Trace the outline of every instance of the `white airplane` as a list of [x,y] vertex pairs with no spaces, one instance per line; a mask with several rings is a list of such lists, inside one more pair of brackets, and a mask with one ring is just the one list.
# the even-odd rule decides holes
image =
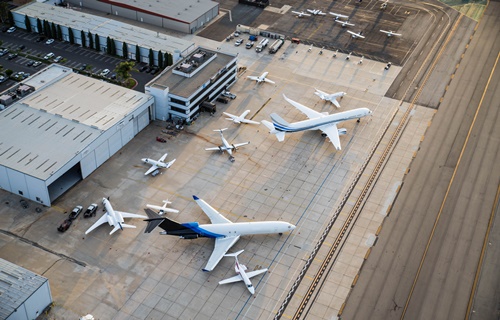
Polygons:
[[193,198],[211,221],[211,224],[204,224],[200,225],[198,222],[178,223],[165,217],[161,217],[149,209],[144,209],[149,217],[145,233],[149,233],[158,226],[164,230],[159,234],[178,236],[183,239],[196,239],[200,237],[215,238],[215,243],[213,251],[203,271],[212,271],[227,252],[240,238],[243,235],[271,234],[276,233],[281,234],[285,232],[294,230],[297,227],[287,222],[278,221],[243,222],[239,223],[234,223],[223,216],[216,210],[203,200],[194,195]]
[[264,72],[261,76],[257,77],[258,76],[248,76],[246,77],[252,80],[257,81],[257,83],[266,82],[274,84],[275,82],[266,78],[269,72]]
[[235,257],[235,271],[237,275],[233,277],[225,279],[220,281],[219,284],[225,284],[232,283],[240,281],[244,282],[247,288],[252,295],[255,294],[255,290],[250,280],[250,278],[254,277],[260,274],[267,272],[269,270],[266,268],[249,272],[244,272],[248,269],[246,266],[239,263],[237,256],[245,250],[241,250],[237,252],[230,254],[225,254],[224,257]]
[[222,113],[229,117],[225,119],[230,120],[237,124],[243,123],[252,124],[260,124],[260,122],[257,122],[249,119],[245,119],[245,117],[249,114],[250,110],[247,110],[244,112],[239,116],[238,116],[225,112]]
[[109,233],[110,235],[120,229],[123,230],[123,228],[137,228],[133,225],[124,224],[124,218],[147,218],[146,216],[135,214],[117,211],[113,209],[108,199],[104,198],[103,197],[102,202],[106,213],[95,223],[85,232],[85,235],[89,233],[99,226],[103,224],[107,223],[111,226],[114,226],[114,229]]
[[355,24],[353,24],[347,21],[335,20],[335,22],[341,24],[341,25],[343,28],[347,26],[355,26]]
[[158,210],[160,215],[161,215],[167,212],[172,213],[178,213],[179,211],[175,209],[167,208],[167,205],[173,203],[167,200],[163,200],[163,203],[165,203],[161,206],[146,204],[147,207],[156,210]]
[[332,12],[330,12],[328,13],[334,16],[335,16],[335,20],[339,20],[337,19],[341,18],[347,19],[349,17],[346,15],[339,14]]
[[402,34],[396,33],[392,31],[389,31],[381,30],[379,31],[387,34],[387,37],[396,36],[402,36]]
[[306,13],[302,11],[301,12],[293,11],[291,12],[297,15],[297,18],[300,18],[304,16],[311,16],[311,15]]
[[221,138],[223,145],[217,147],[205,148],[205,150],[210,151],[218,151],[222,152],[227,151],[230,156],[230,161],[234,163],[235,159],[232,154],[232,150],[236,151],[238,147],[244,146],[245,145],[250,144],[250,141],[237,144],[229,144],[225,138],[224,137],[222,132],[228,128],[222,128],[224,129],[213,130],[220,133]]
[[358,32],[360,33],[355,33],[349,30],[346,31],[352,35],[352,38],[357,39],[355,38],[360,38],[364,39],[365,38],[362,34],[362,31]]
[[325,15],[327,14],[321,11],[322,10],[312,9],[308,9],[306,10],[314,15]]
[[341,108],[339,102],[335,99],[340,98],[341,98],[347,94],[344,92],[339,92],[331,94],[328,94],[324,92],[317,89],[314,89],[317,91],[313,94],[315,94],[321,98],[322,100],[329,101],[334,104],[337,108]]
[[270,133],[275,134],[279,142],[283,141],[286,132],[296,132],[308,130],[321,130],[330,140],[337,150],[341,150],[340,140],[339,136],[347,133],[346,128],[337,128],[337,124],[344,121],[354,119],[358,119],[373,113],[367,108],[360,108],[334,114],[329,115],[327,112],[318,112],[290,99],[283,95],[284,99],[306,115],[310,119],[292,123],[288,123],[275,113],[271,114],[272,123],[265,120],[261,122],[270,129]]
[[152,165],[150,169],[148,169],[146,173],[143,175],[147,175],[159,168],[164,168],[169,169],[172,165],[176,160],[176,159],[166,163],[164,161],[166,158],[168,154],[166,152],[158,161],[147,158],[140,159],[144,162],[148,164]]

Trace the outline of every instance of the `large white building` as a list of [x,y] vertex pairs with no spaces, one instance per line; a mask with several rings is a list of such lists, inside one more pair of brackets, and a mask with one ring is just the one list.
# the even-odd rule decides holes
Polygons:
[[219,13],[219,3],[209,0],[185,0],[181,1],[173,0],[144,0],[140,1],[132,0],[64,0],[73,6],[92,9],[99,11],[108,13],[115,16],[123,17],[168,29],[179,31],[186,33],[193,33],[204,26],[216,17]]
[[0,137],[0,188],[22,196],[47,206],[72,186],[89,175],[133,138],[139,132],[148,125],[154,113],[154,100],[152,96],[75,73],[69,68],[53,64],[25,81],[20,86],[11,89],[11,96],[22,96],[24,92],[34,91],[15,101],[0,113],[0,125],[3,133]]
[[116,51],[116,55],[124,57],[123,47],[125,42],[127,49],[125,58],[136,60],[137,46],[140,54],[139,61],[148,63],[150,48],[153,52],[155,65],[158,65],[158,54],[161,50],[163,54],[168,53],[173,56],[173,62],[175,62],[195,49],[195,44],[192,42],[111,19],[84,13],[78,10],[69,9],[46,3],[32,2],[12,10],[15,26],[27,30],[26,17],[29,19],[32,32],[40,32],[38,20],[42,22],[46,21],[56,26],[60,26],[62,35],[62,40],[70,42],[69,29],[72,29],[73,39],[74,43],[82,45],[82,32],[85,39],[86,47],[89,43],[89,35],[94,39],[97,34],[99,38],[100,51],[106,52],[107,46],[107,38],[113,39],[115,44]]
[[150,94],[155,97],[155,118],[161,120],[169,120],[189,122],[196,118],[200,110],[200,106],[204,101],[211,102],[217,98],[223,91],[231,86],[237,80],[237,55],[224,53],[199,47],[192,53],[176,64],[166,69],[158,76],[148,83],[145,88],[145,92]]

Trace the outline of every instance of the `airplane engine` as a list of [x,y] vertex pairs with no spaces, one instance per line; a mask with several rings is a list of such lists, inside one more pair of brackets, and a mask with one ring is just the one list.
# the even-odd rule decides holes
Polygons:
[[234,146],[234,144],[232,144],[233,149],[236,153],[237,150],[237,147]]
[[219,147],[218,147],[220,152],[223,153],[224,151],[220,145]]
[[183,239],[197,239],[199,237],[198,234],[193,234],[191,235],[186,235],[180,237]]
[[343,128],[339,128],[338,131],[339,135],[346,135],[347,133],[347,129]]

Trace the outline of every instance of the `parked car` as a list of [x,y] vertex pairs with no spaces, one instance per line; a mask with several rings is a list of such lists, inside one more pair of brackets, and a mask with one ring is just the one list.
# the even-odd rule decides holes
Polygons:
[[43,63],[39,61],[36,61],[33,63],[33,67],[37,67],[41,65]]
[[54,39],[49,39],[44,43],[47,45],[49,45],[53,43],[54,41]]
[[9,51],[9,49],[5,48],[1,49],[0,50],[0,56],[2,56],[8,53]]
[[24,45],[20,45],[18,48],[18,50],[22,50],[26,48],[26,46]]
[[249,41],[250,42],[247,42],[245,47],[247,48],[245,49],[249,49],[253,47],[254,43],[253,41]]
[[234,33],[234,37],[239,37],[240,33],[239,31],[235,31]]
[[79,70],[83,70],[82,71],[86,69],[87,68],[87,64],[82,64],[79,68]]
[[41,36],[37,38],[36,42],[41,42],[45,40],[45,37],[43,36]]
[[164,138],[160,137],[156,137],[156,141],[163,143],[166,143],[167,142]]
[[110,72],[110,70],[109,69],[105,69],[101,71],[100,76],[104,76],[103,77],[109,74]]
[[16,31],[16,27],[10,27],[7,31],[7,33],[12,33]]
[[141,72],[145,71],[148,67],[147,65],[143,66],[138,70]]
[[84,218],[88,218],[96,215],[96,213],[98,206],[97,204],[93,203],[88,207],[84,213]]
[[44,57],[45,60],[48,60],[54,57],[55,55],[55,54],[51,52],[46,55]]
[[236,97],[236,95],[228,91],[226,91],[221,94],[221,95],[228,98],[233,99],[237,98]]
[[8,55],[7,59],[10,60],[11,60],[17,57],[19,55],[16,53],[12,53]]
[[1,75],[0,76],[0,83],[2,83],[6,81],[7,79],[5,76]]
[[238,46],[242,44],[243,40],[244,39],[239,39],[235,41],[235,46]]
[[61,56],[57,56],[53,61],[57,63],[61,61],[62,61],[63,57]]
[[65,219],[57,229],[60,232],[66,232],[64,231],[68,230],[72,223],[72,220],[70,219],[66,219],[66,221]]
[[33,66],[35,62],[36,61],[31,60],[27,62],[29,63],[26,64],[26,66]]
[[79,205],[75,207],[69,215],[69,219],[73,220],[76,219],[81,212],[83,208],[81,205]]

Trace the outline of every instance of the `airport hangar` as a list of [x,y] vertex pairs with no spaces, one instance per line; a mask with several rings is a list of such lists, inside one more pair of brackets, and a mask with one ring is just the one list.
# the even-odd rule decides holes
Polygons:
[[203,27],[219,15],[219,3],[209,0],[185,0],[181,1],[173,0],[162,1],[154,0],[145,0],[138,2],[135,0],[119,0],[115,1],[109,0],[64,0],[74,6],[87,8],[126,18],[169,29],[192,34]]
[[107,38],[109,37],[115,41],[116,55],[123,57],[123,44],[126,43],[127,47],[127,59],[136,60],[136,46],[138,46],[140,51],[140,62],[149,63],[149,53],[152,48],[156,66],[158,64],[158,52],[171,54],[174,63],[195,49],[195,43],[167,35],[114,20],[81,12],[81,11],[69,9],[45,3],[31,2],[31,3],[21,6],[11,11],[13,15],[15,26],[26,30],[26,17],[30,19],[31,32],[39,32],[37,18],[42,22],[45,20],[56,25],[61,27],[62,39],[64,41],[70,42],[69,29],[73,32],[74,43],[82,45],[81,33],[85,34],[87,46],[89,42],[88,38],[90,34],[99,36],[100,52],[106,52],[107,48]]
[[154,98],[149,95],[75,73],[69,68],[53,64],[10,90],[13,94],[21,88],[32,88],[29,93],[0,112],[0,126],[5,134],[0,136],[0,188],[47,206],[75,184],[89,175],[133,138],[137,134],[148,125],[154,113]]
[[225,53],[204,48],[198,47],[195,51],[182,60],[170,67],[164,70],[155,78],[145,86],[145,92],[150,94],[155,97],[155,118],[163,121],[168,120],[178,123],[189,123],[197,118],[203,106],[212,107],[205,103],[214,101],[221,93],[229,88],[236,82],[238,69],[237,66],[238,59],[237,55]]

